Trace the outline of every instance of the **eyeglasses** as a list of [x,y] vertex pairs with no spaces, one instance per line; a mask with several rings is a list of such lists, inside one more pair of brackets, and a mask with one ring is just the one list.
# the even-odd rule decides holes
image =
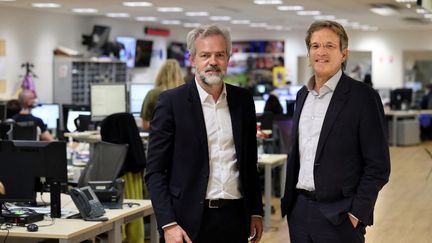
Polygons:
[[335,50],[338,46],[335,44],[330,42],[328,43],[311,43],[309,47],[310,47],[310,50],[315,51],[319,49],[321,47],[322,47],[326,50],[328,51],[332,51]]

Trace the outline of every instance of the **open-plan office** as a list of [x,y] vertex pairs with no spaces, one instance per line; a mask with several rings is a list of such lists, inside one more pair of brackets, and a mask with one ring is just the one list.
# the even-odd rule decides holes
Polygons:
[[[423,102],[432,83],[432,22],[431,1],[353,1],[285,1],[221,1],[209,2],[196,0],[183,2],[174,1],[124,2],[119,0],[107,1],[79,1],[55,0],[46,8],[30,0],[0,1],[0,118],[4,121],[7,117],[6,101],[16,98],[25,79],[29,74],[34,84],[39,105],[33,113],[42,118],[56,138],[68,145],[75,144],[74,149],[66,148],[69,180],[78,182],[80,169],[73,166],[72,161],[83,169],[96,143],[102,140],[97,126],[109,113],[130,112],[140,127],[139,115],[145,94],[153,87],[158,69],[167,58],[174,58],[178,60],[185,74],[189,65],[186,50],[186,34],[197,24],[217,23],[230,29],[234,48],[225,80],[253,91],[258,119],[270,91],[277,93],[284,110],[283,120],[274,123],[278,130],[271,126],[270,138],[263,139],[265,156],[259,156],[262,179],[265,231],[261,242],[290,242],[286,219],[280,217],[279,196],[283,186],[284,174],[274,168],[284,168],[289,149],[290,121],[296,92],[311,76],[304,39],[308,27],[315,19],[331,19],[342,23],[348,32],[350,53],[345,73],[361,81],[371,77],[373,87],[381,96],[388,124],[390,153],[392,170],[389,182],[380,193],[375,209],[374,225],[367,228],[366,242],[429,242],[431,238],[432,212],[430,206],[432,199],[432,154],[431,106]],[[7,236],[7,242],[23,238],[56,238],[63,242],[77,242],[107,231],[111,242],[117,242],[119,238],[119,225],[132,219],[153,214],[147,200],[142,199],[140,206],[122,209],[122,213],[108,210],[108,222],[88,223],[89,229],[55,232],[67,219],[54,220],[54,226],[43,227],[33,236],[23,228],[0,229],[0,240]],[[274,66],[282,64],[284,77],[276,83],[273,73]],[[150,231],[146,228],[146,239],[155,238],[153,217]],[[147,131],[140,130],[140,137],[145,145],[148,135]],[[273,161],[269,153],[283,154]],[[129,51],[141,59],[126,56]],[[271,138],[279,137],[280,141],[276,143]],[[40,225],[52,224],[44,221]]]

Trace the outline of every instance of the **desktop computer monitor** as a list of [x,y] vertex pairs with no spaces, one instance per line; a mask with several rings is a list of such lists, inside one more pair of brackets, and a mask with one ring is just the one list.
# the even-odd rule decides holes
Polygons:
[[57,129],[57,126],[59,118],[60,111],[59,106],[58,104],[40,104],[32,109],[31,111],[32,115],[41,119],[42,119],[45,124],[46,124],[48,129]]
[[154,84],[140,83],[131,83],[129,88],[129,98],[130,103],[129,105],[131,114],[132,113],[140,113],[144,99],[149,91],[154,88]]
[[411,106],[413,95],[413,90],[409,88],[401,88],[399,89],[395,89],[391,91],[390,97],[390,101],[391,109],[396,110],[405,110],[410,108]]
[[254,97],[255,110],[257,115],[262,114],[264,113],[264,109],[266,101],[261,97]]
[[126,112],[126,108],[127,104],[126,99],[126,88],[125,84],[92,84],[91,87],[91,121],[102,121],[106,117],[114,113]]
[[[62,107],[62,116],[61,125],[62,125],[61,129],[65,131],[72,132],[76,130],[75,124],[74,123],[74,119],[80,115],[91,115],[90,109],[90,105],[81,105],[63,104]],[[69,113],[71,110],[71,117],[69,117]]]
[[51,142],[37,141],[0,141],[0,165],[2,169],[0,171],[0,179],[3,183],[5,188],[5,194],[0,196],[0,201],[5,202],[28,201],[35,202],[36,198],[36,191],[35,182],[37,178],[45,178],[50,187],[51,217],[60,217],[60,198],[61,184],[67,183],[67,170],[66,147],[66,143],[58,141]]

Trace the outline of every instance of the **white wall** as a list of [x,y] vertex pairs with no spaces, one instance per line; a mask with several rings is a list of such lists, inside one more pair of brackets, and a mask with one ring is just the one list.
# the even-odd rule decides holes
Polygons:
[[[182,28],[163,27],[171,29],[171,34],[169,38],[145,36],[143,31],[145,24],[127,20],[120,20],[101,17],[90,17],[71,15],[62,15],[24,9],[1,7],[0,12],[0,38],[6,41],[6,68],[7,89],[6,93],[0,93],[0,99],[7,99],[13,96],[16,88],[21,82],[19,75],[25,72],[19,67],[23,63],[28,61],[35,64],[34,72],[40,77],[35,81],[40,99],[48,102],[52,102],[53,76],[53,51],[56,46],[65,46],[85,53],[85,49],[81,44],[81,35],[91,33],[94,24],[111,25],[111,39],[118,35],[125,35],[140,38],[154,40],[154,54],[149,68],[133,69],[131,77],[133,82],[152,82],[160,65],[166,57],[166,45],[172,40],[184,42],[188,29]],[[372,51],[372,77],[375,87],[400,87],[403,83],[403,52],[408,51],[432,51],[432,35],[425,31],[391,31],[360,32],[349,32],[350,42],[349,49],[356,51]],[[298,56],[306,56],[306,51],[304,40],[305,31],[278,32],[262,30],[252,31],[232,31],[232,40],[285,40],[285,65],[287,69],[287,79],[296,83],[298,79],[297,68]]]

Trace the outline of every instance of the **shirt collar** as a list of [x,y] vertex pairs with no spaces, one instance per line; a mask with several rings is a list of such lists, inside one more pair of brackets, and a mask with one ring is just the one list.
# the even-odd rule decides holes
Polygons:
[[[195,81],[199,95],[201,104],[204,104],[206,100],[211,99],[212,99],[212,96],[205,91],[200,85],[195,76]],[[224,82],[223,84],[223,89],[221,95],[219,96],[219,100],[222,100],[226,98],[226,94],[227,94],[226,90],[226,86]]]
[[[339,68],[338,72],[327,81],[325,82],[324,86],[326,86],[332,91],[334,91],[342,75],[342,70],[340,69]],[[315,76],[312,76],[307,83],[307,85],[306,86],[309,91],[311,91],[314,89],[315,83]]]

